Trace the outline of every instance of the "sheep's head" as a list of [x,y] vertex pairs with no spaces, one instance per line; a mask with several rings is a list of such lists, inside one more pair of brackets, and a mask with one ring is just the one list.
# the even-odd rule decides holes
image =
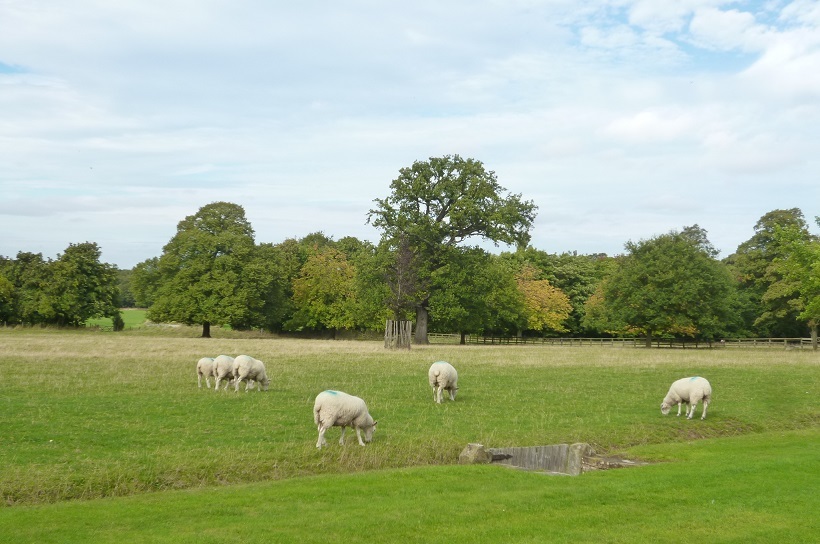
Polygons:
[[266,378],[258,383],[260,383],[260,390],[263,391],[268,391],[268,390],[270,383],[270,378]]
[[372,425],[363,429],[364,433],[364,437],[363,440],[368,443],[371,442],[377,426],[377,421],[373,421]]
[[665,401],[661,403],[661,413],[664,415],[668,415],[671,409],[671,405],[667,404]]

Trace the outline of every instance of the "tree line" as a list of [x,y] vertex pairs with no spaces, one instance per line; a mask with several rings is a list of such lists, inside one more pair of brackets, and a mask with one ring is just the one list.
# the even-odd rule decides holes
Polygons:
[[[453,155],[421,161],[400,170],[388,197],[375,200],[366,220],[382,232],[377,244],[351,237],[335,240],[319,232],[277,243],[259,243],[241,205],[215,201],[182,220],[161,254],[124,271],[100,261],[100,248],[94,243],[71,244],[55,261],[22,251],[13,259],[0,256],[0,322],[8,324],[50,324],[75,327],[94,317],[112,317],[119,324],[119,306],[148,307],[151,321],[202,325],[202,336],[210,336],[210,326],[285,331],[383,330],[386,319],[414,320],[417,344],[426,342],[428,331],[468,334],[551,336],[620,336],[713,339],[723,337],[802,337],[809,331],[815,341],[820,313],[820,243],[799,209],[774,210],[759,218],[752,237],[721,261],[705,230],[695,225],[626,244],[623,255],[550,254],[532,247],[529,234],[538,209],[533,202],[507,192],[481,162]],[[479,238],[516,247],[494,254],[473,244]]]

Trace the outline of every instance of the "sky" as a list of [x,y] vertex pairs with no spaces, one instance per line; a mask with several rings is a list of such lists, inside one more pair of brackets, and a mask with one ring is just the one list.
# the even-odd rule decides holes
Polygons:
[[755,223],[771,210],[800,208],[816,234],[820,203],[820,3],[816,0],[727,1],[723,0],[416,0],[402,3],[360,0],[282,2],[270,0],[0,0],[0,256],[14,258],[21,250],[56,259],[72,243],[97,242],[102,261],[126,269],[160,254],[181,220],[213,201],[241,204],[259,243],[276,243],[320,231],[336,240],[349,236],[377,243],[381,233],[366,221],[375,199],[387,197],[400,169],[430,158],[456,154],[481,161],[504,188],[539,206],[530,245],[550,253],[625,253],[623,245],[698,224],[724,258],[754,234]]

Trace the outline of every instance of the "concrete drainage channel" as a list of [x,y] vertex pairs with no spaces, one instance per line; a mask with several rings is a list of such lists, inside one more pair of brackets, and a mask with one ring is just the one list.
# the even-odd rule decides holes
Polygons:
[[599,457],[590,445],[585,443],[576,443],[529,447],[487,448],[480,444],[468,444],[459,456],[459,464],[495,463],[522,469],[560,475],[578,475],[588,471],[639,466],[646,465],[645,462],[628,460],[615,457]]

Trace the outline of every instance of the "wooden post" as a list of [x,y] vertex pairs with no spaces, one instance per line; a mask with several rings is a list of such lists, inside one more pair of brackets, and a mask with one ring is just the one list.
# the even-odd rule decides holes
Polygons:
[[385,331],[385,348],[390,349],[400,349],[398,348],[410,349],[411,345],[412,325],[412,321],[387,320]]

